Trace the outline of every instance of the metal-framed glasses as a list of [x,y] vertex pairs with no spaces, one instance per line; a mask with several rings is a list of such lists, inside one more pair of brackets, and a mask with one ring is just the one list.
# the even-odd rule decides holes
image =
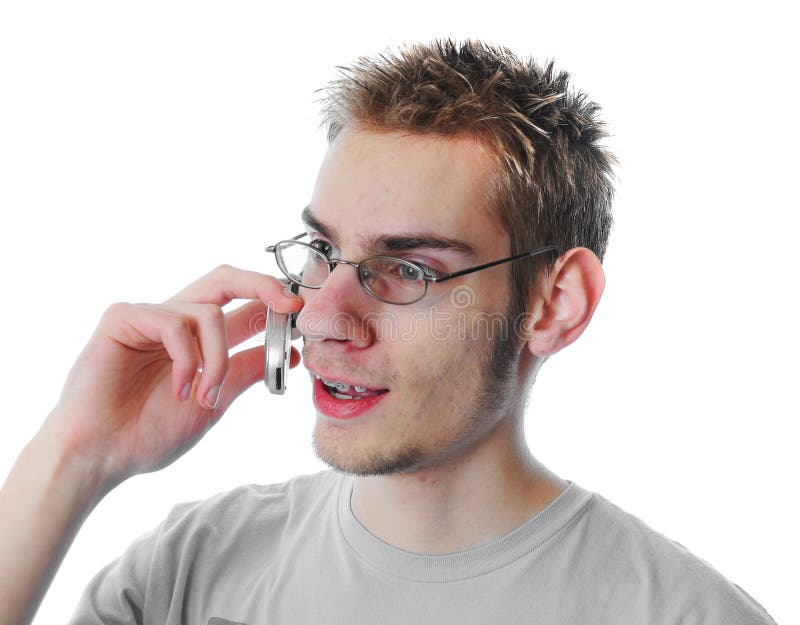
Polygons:
[[266,247],[265,251],[275,254],[278,266],[287,278],[293,283],[306,288],[320,289],[337,264],[351,265],[356,269],[361,286],[370,296],[385,303],[401,305],[410,304],[422,299],[427,293],[429,284],[446,282],[451,279],[511,261],[553,251],[558,252],[559,247],[551,245],[451,273],[444,273],[421,263],[384,255],[370,256],[358,262],[332,258],[312,243],[298,241],[309,233],[302,234]]

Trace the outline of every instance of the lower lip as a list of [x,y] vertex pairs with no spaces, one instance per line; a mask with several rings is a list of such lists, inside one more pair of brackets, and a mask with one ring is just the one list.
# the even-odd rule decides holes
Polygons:
[[326,390],[321,380],[314,377],[314,385],[313,398],[316,409],[327,416],[337,419],[350,419],[358,416],[369,410],[379,403],[389,392],[384,392],[378,395],[358,400],[348,400],[336,398]]

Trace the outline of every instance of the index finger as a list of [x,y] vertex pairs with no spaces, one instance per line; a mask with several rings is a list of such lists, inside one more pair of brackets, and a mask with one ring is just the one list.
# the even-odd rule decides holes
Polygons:
[[261,300],[279,312],[294,312],[301,299],[289,294],[286,285],[273,276],[222,264],[195,281],[163,303],[178,301],[215,304],[221,307],[235,299]]

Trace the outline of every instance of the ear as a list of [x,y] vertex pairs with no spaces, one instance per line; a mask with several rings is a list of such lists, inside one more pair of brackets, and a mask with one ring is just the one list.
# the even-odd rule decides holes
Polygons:
[[531,321],[523,331],[527,347],[534,356],[546,357],[562,349],[577,339],[588,325],[604,289],[605,277],[599,259],[590,249],[578,247],[569,250],[558,259],[549,276],[540,281],[532,290],[527,308]]

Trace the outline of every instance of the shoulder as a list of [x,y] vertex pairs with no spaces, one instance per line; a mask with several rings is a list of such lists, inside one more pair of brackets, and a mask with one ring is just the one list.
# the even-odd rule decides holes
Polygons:
[[210,496],[204,499],[176,503],[163,521],[161,532],[163,539],[187,538],[198,532],[212,536],[224,532],[228,534],[258,526],[265,529],[284,523],[291,516],[306,515],[321,507],[329,505],[341,477],[334,470],[328,469],[316,473],[296,476],[282,482],[267,484],[245,484]]
[[595,492],[584,519],[587,544],[594,554],[590,559],[597,574],[601,574],[606,583],[620,591],[619,600],[638,602],[654,623],[680,623],[688,625],[709,625],[719,623],[731,625],[766,625],[775,623],[762,606],[740,587],[728,579],[714,567],[678,542],[669,538],[634,515],[621,508]]

